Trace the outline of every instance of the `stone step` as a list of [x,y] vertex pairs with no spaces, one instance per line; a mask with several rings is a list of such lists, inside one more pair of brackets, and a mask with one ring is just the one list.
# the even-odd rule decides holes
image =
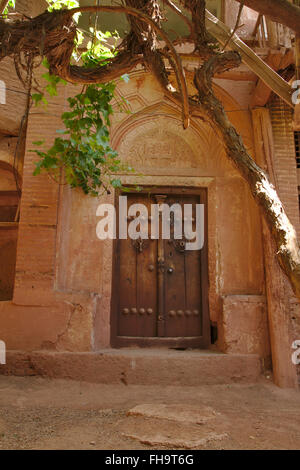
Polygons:
[[153,404],[145,404],[139,405],[127,412],[126,420],[121,421],[118,428],[123,435],[140,443],[152,446],[166,446],[170,448],[195,449],[225,440],[229,437],[224,424],[224,419],[220,414],[210,407],[200,405],[196,406],[190,405],[175,404],[168,405],[155,403]]
[[180,385],[193,386],[214,384],[239,383],[252,383],[257,382],[262,373],[259,355],[229,355],[211,351],[177,351],[165,349],[135,349],[127,349],[112,350],[108,349],[90,353],[55,352],[43,351],[28,352],[20,351],[7,351],[6,365],[0,365],[0,374],[22,376],[41,376],[45,377],[69,379],[95,383],[112,384],[123,383],[127,385]]

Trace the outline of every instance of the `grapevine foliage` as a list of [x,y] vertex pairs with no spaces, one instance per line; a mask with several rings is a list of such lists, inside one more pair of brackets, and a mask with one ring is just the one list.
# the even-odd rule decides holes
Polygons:
[[[113,109],[111,103],[114,98],[116,83],[112,83],[96,84],[86,86],[81,93],[68,99],[69,110],[61,115],[65,129],[56,131],[61,135],[55,139],[51,148],[47,150],[40,149],[44,146],[44,141],[33,142],[39,149],[33,150],[39,157],[34,173],[36,175],[45,171],[58,181],[61,177],[62,169],[66,182],[73,188],[81,188],[85,194],[96,196],[104,192],[109,192],[111,187],[118,188],[122,187],[120,179],[113,176],[121,171],[133,171],[133,169],[122,164],[116,151],[110,147],[110,119],[113,113]],[[105,63],[105,59],[112,57],[117,53],[112,41],[115,37],[115,44],[118,38],[117,33],[103,33],[91,27],[90,31],[91,39],[87,45],[87,50],[78,57],[78,46],[74,52],[74,58],[81,61],[85,67],[94,67]],[[32,93],[32,99],[35,105],[48,104],[47,93],[51,97],[58,95],[57,86],[66,82],[48,71],[42,75],[47,84],[42,92]],[[49,10],[73,7],[76,2],[63,0],[53,2],[49,1]],[[84,40],[79,30],[77,46]],[[49,70],[49,65],[45,59],[42,64]],[[127,81],[129,77],[123,76],[123,80]]]

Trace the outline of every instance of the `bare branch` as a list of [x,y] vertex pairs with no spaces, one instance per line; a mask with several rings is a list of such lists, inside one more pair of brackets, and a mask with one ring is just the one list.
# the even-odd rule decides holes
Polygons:
[[175,11],[178,16],[185,22],[189,29],[191,34],[191,38],[195,36],[195,32],[193,24],[186,15],[184,15],[178,6],[174,4],[171,0],[163,0],[163,2],[167,4],[173,11]]
[[231,35],[230,36],[227,40],[223,47],[223,51],[225,50],[227,46],[230,42],[231,40],[234,36],[236,32],[239,27],[239,23],[241,18],[241,16],[244,6],[244,1],[242,1],[240,5],[237,18],[236,23]]

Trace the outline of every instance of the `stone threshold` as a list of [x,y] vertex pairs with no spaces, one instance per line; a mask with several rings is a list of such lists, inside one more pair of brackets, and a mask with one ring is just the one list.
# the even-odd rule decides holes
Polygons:
[[165,349],[127,349],[116,350],[108,349],[95,352],[61,352],[39,351],[30,352],[18,351],[7,351],[6,365],[0,365],[0,375],[27,376],[38,376],[52,378],[69,379],[93,383],[135,385],[178,385],[193,386],[214,384],[249,383],[257,382],[262,375],[261,361],[258,355],[224,354],[212,351],[177,351]]

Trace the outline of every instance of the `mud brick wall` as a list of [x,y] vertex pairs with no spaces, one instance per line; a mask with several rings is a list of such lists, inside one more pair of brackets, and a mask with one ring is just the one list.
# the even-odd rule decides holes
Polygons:
[[295,149],[293,127],[293,110],[279,98],[274,95],[269,106],[273,131],[274,147],[274,168],[276,176],[276,182],[279,195],[284,205],[290,219],[296,228],[299,235],[299,213],[298,190],[297,170],[296,166]]
[[[269,107],[273,131],[274,151],[274,166],[277,189],[290,219],[294,225],[299,236],[300,231],[299,222],[299,212],[298,189],[297,171],[295,153],[294,133],[293,126],[293,113],[290,107],[285,104],[281,99],[273,95]],[[289,311],[291,323],[291,340],[300,339],[300,306],[298,300],[291,294],[291,290],[288,285],[287,295],[289,298]],[[299,384],[300,382],[300,366],[298,366]]]

